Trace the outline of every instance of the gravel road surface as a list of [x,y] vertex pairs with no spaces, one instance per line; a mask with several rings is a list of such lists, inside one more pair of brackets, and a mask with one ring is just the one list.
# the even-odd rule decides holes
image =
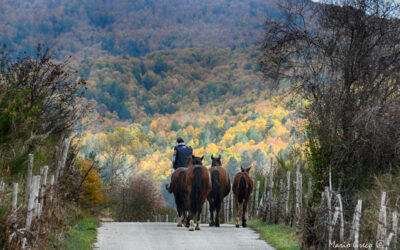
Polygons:
[[202,223],[200,231],[189,232],[187,228],[183,227],[177,227],[175,223],[126,223],[108,222],[103,224],[98,230],[97,242],[94,246],[94,249],[109,250],[132,250],[136,249],[141,250],[153,249],[158,250],[179,250],[183,249],[192,250],[204,250],[213,249],[217,250],[226,249],[233,250],[238,249],[243,250],[258,249],[275,249],[259,238],[259,234],[248,228],[237,228],[233,225],[228,224],[224,224],[219,228],[211,227]]

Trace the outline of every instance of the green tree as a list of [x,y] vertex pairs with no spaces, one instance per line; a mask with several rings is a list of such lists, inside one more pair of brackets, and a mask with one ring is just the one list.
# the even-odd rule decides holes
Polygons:
[[258,170],[260,170],[264,169],[268,162],[268,161],[264,153],[259,149],[258,149],[254,151],[252,155],[252,159],[255,163],[255,168]]
[[251,140],[253,140],[257,143],[263,140],[264,138],[263,139],[263,134],[257,129],[255,127],[251,127],[247,132],[247,137]]
[[245,168],[247,168],[251,166],[252,162],[249,151],[247,150],[245,151],[244,151],[241,157],[241,160],[240,165],[244,167]]
[[229,160],[226,166],[227,171],[232,182],[233,182],[234,175],[240,171],[239,164],[239,163],[236,158],[232,156]]
[[143,85],[147,91],[148,90],[149,90],[154,87],[157,86],[158,82],[157,79],[156,79],[152,76],[150,74],[146,74],[145,78],[143,80]]
[[142,84],[142,80],[140,72],[141,71],[139,67],[137,66],[133,66],[132,68],[132,72],[134,76],[139,84]]
[[171,130],[173,131],[177,131],[181,129],[182,128],[178,121],[175,119],[174,119],[171,124]]
[[238,132],[235,137],[234,140],[234,144],[236,144],[240,142],[245,143],[247,143],[249,140],[250,139],[246,136],[247,135],[241,132]]
[[164,59],[158,58],[157,58],[154,64],[154,73],[159,74],[168,70],[168,65],[162,60]]

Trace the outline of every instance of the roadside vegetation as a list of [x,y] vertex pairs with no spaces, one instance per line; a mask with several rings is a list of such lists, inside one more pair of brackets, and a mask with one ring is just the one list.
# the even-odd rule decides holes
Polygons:
[[71,226],[71,230],[68,231],[66,235],[65,241],[64,241],[66,249],[73,250],[80,250],[91,249],[92,245],[96,239],[97,228],[99,224],[98,218],[88,217],[83,217]]
[[301,241],[301,236],[297,235],[293,226],[292,228],[286,225],[282,224],[272,225],[267,223],[260,220],[250,220],[247,225],[259,233],[261,238],[262,239],[279,250],[296,250],[300,249]]

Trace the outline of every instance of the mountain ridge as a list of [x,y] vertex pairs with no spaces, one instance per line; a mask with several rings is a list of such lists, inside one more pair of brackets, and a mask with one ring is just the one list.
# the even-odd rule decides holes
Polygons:
[[218,0],[214,1],[184,0],[169,1],[143,0],[134,1],[128,0],[72,0],[68,1],[48,0],[37,0],[23,1],[19,0],[11,2],[5,1],[0,2],[1,8],[0,13],[4,18],[0,18],[0,43],[4,43],[14,49],[23,49],[33,53],[35,44],[43,43],[53,49],[60,56],[72,55],[81,58],[108,54],[117,55],[142,56],[148,52],[167,49],[196,47],[201,48],[217,47],[221,48],[228,47],[233,48],[246,46],[261,43],[266,13],[271,16],[280,16],[275,8],[276,0],[270,1],[253,0],[249,1],[235,0]]

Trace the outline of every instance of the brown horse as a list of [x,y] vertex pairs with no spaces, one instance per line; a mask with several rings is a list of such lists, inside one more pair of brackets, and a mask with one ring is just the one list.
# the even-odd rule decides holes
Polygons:
[[[207,198],[209,202],[210,206],[209,211],[210,209],[210,221],[209,226],[213,226],[220,227],[219,218],[219,214],[224,197],[228,195],[230,191],[230,181],[229,176],[225,168],[222,167],[221,160],[221,155],[215,159],[212,154],[211,158],[212,160],[212,165],[209,169],[212,185],[212,189]],[[214,220],[214,211],[216,212],[215,219],[215,223]]]
[[232,186],[235,198],[236,211],[237,215],[236,218],[236,227],[239,227],[239,217],[240,213],[241,205],[243,205],[242,214],[242,226],[245,227],[247,226],[246,222],[246,218],[247,208],[251,193],[253,192],[253,182],[249,174],[251,167],[244,169],[241,165],[241,172],[237,173],[234,178],[233,188]]
[[174,195],[176,205],[178,214],[179,217],[177,226],[182,228],[182,223],[186,220],[187,220],[186,216],[187,206],[187,199],[184,186],[184,180],[186,173],[187,168],[179,168],[174,171],[174,172],[171,179],[172,191]]
[[189,163],[184,182],[185,189],[187,197],[189,209],[189,218],[190,222],[189,231],[193,231],[194,224],[193,217],[196,217],[196,230],[200,230],[200,216],[202,211],[202,207],[211,189],[211,180],[209,172],[207,168],[202,165],[202,161],[204,156],[200,158],[193,156]]

